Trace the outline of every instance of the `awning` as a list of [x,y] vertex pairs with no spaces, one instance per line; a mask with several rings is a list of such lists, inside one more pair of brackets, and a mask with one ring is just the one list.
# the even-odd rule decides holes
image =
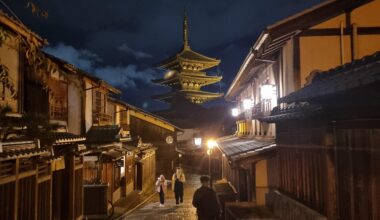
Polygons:
[[237,159],[244,156],[256,154],[263,152],[265,150],[272,149],[276,146],[274,141],[268,141],[258,140],[250,138],[241,138],[234,136],[228,136],[218,139],[217,141],[219,149],[228,157],[233,159]]
[[121,137],[120,133],[121,131],[121,127],[116,125],[108,125],[104,126],[92,126],[86,135],[87,142],[94,143],[106,143],[119,142]]
[[117,151],[110,151],[102,153],[102,157],[107,161],[116,161],[120,159],[122,159],[123,156],[125,156],[125,152]]

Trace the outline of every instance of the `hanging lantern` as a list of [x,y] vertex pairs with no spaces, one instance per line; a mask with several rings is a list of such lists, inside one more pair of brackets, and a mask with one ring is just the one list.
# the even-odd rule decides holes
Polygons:
[[270,100],[272,99],[275,92],[274,89],[275,88],[274,85],[270,84],[265,84],[261,86],[261,99],[264,100]]
[[195,137],[194,139],[194,143],[196,146],[200,146],[202,143],[202,138],[198,137]]
[[248,110],[252,108],[252,100],[250,99],[244,99],[243,102],[243,108],[246,110]]

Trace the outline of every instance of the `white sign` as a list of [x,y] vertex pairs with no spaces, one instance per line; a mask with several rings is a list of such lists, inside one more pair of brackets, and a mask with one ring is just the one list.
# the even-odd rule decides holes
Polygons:
[[98,157],[96,156],[84,156],[83,160],[86,162],[87,161],[98,161]]

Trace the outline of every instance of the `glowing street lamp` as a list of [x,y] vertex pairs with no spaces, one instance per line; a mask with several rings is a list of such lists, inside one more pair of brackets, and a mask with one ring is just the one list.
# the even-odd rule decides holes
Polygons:
[[211,156],[213,148],[218,146],[217,142],[215,140],[209,139],[211,140],[208,140],[207,144],[207,148],[208,148],[207,152],[209,159],[209,171],[210,183],[210,187],[212,187],[212,180],[211,165]]
[[231,111],[231,113],[233,117],[237,117],[239,114],[239,109],[237,108],[232,108]]
[[246,110],[248,110],[252,108],[252,100],[250,99],[244,99],[243,102],[243,108]]
[[197,146],[201,146],[202,142],[202,138],[198,137],[195,137],[194,140],[194,144]]
[[211,139],[212,140],[208,140],[207,145],[208,149],[212,149],[211,150],[215,147],[217,147],[217,142],[216,141]]

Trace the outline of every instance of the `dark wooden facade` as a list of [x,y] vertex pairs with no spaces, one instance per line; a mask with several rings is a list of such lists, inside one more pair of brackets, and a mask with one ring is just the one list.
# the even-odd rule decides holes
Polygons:
[[[52,181],[51,160],[48,158],[50,154],[47,150],[42,150],[38,149],[33,141],[24,142],[2,143],[4,151],[0,153],[0,219],[8,220],[9,219],[51,219],[52,211],[52,204],[51,195]],[[7,152],[6,148],[13,148]]]
[[[299,203],[305,205],[299,216],[311,216],[312,211],[316,211],[327,219],[357,219],[370,220],[379,219],[380,184],[379,184],[380,174],[377,167],[380,167],[379,152],[380,141],[379,136],[380,127],[379,102],[380,93],[378,76],[380,75],[380,68],[379,64],[380,54],[376,53],[355,62],[318,74],[310,85],[300,90],[280,99],[284,107],[275,109],[267,119],[277,124],[277,155],[279,175],[279,182],[278,189],[282,194],[294,200],[294,202],[286,202],[275,205],[275,212],[285,219],[291,219],[294,213],[288,209],[290,203],[294,204]],[[279,196],[276,201],[284,201]]]
[[[177,166],[176,161],[178,157],[176,151],[176,131],[171,131],[142,119],[132,116],[131,115],[130,122],[130,130],[132,138],[140,137],[144,143],[150,143],[157,149],[156,154],[156,171],[155,176],[162,174],[167,178],[171,176],[174,172],[175,167]],[[172,143],[167,143],[166,140],[168,136],[172,137]]]
[[147,148],[143,150],[138,154],[139,156],[137,160],[135,174],[135,188],[136,190],[140,190],[145,192],[149,192],[153,186],[155,182],[156,178],[156,150],[152,148]]
[[69,154],[64,157],[65,168],[54,172],[53,175],[53,187],[52,191],[53,209],[53,219],[83,219],[83,156],[78,156],[73,154]]

